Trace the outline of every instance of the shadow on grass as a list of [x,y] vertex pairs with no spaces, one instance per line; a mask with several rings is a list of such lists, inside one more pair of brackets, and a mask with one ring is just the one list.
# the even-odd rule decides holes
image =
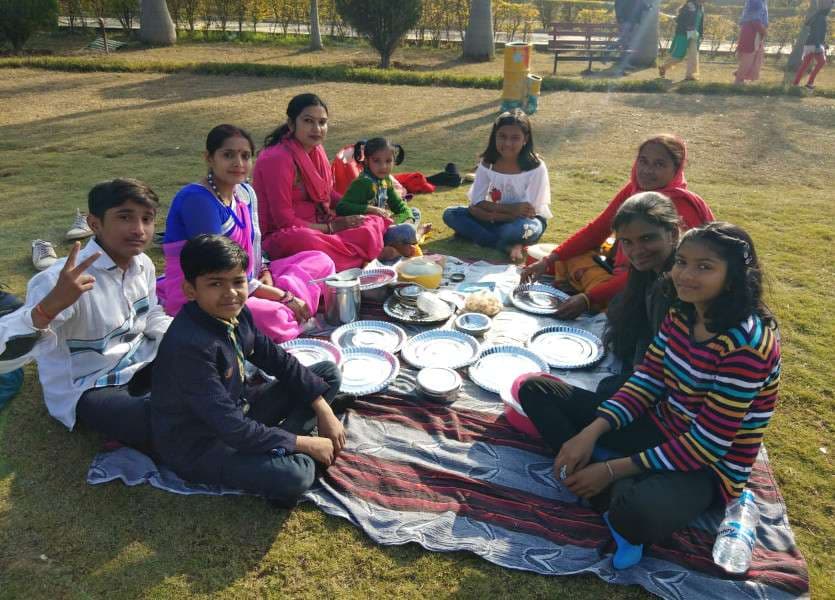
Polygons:
[[140,597],[164,582],[170,586],[172,581],[190,593],[210,594],[226,588],[252,571],[270,550],[290,513],[274,509],[257,497],[179,497],[144,486],[130,489],[117,482],[96,488],[85,483],[86,469],[101,443],[97,436],[84,432],[68,432],[45,412],[34,369],[29,367],[25,388],[11,403],[0,424],[0,491],[4,491],[6,509],[0,515],[0,569],[4,581],[2,595],[6,597]]

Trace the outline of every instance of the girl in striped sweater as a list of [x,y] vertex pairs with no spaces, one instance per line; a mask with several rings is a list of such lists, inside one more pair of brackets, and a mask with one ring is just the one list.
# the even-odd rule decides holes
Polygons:
[[[618,546],[613,559],[615,568],[627,568],[639,562],[644,544],[659,541],[688,523],[717,501],[727,502],[738,496],[745,487],[776,402],[780,371],[780,351],[775,322],[762,301],[762,275],[751,237],[735,225],[715,222],[689,231],[681,238],[671,276],[678,298],[634,374],[612,397],[595,406],[570,402],[570,386],[544,377],[531,378],[519,388],[522,407],[557,454],[553,471],[573,493],[590,500],[602,512]],[[594,462],[597,443],[623,457]]]

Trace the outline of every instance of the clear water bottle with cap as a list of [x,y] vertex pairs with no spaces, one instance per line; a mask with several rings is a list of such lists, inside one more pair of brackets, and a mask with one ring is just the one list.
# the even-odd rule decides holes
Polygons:
[[743,573],[747,571],[750,563],[753,550],[756,543],[756,528],[759,521],[759,511],[756,505],[754,494],[748,490],[744,490],[738,499],[728,504],[725,517],[720,525],[713,550],[713,558],[715,563],[726,571],[732,573]]

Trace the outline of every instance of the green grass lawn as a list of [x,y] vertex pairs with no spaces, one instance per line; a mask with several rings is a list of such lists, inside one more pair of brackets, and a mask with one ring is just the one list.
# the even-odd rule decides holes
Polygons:
[[[183,39],[174,47],[149,48],[135,42],[110,55],[110,59],[132,63],[210,62],[297,65],[338,65],[354,67],[377,67],[380,56],[362,40],[337,41],[326,39],[324,52],[307,51],[306,39],[261,36],[260,41],[246,42],[208,42]],[[500,47],[493,62],[479,63],[462,60],[460,45],[444,48],[406,46],[398,49],[393,56],[392,68],[421,73],[440,73],[474,77],[503,75],[503,51]],[[659,78],[655,67],[635,71],[623,77],[614,74],[610,63],[594,63],[591,75],[583,73],[587,64],[581,61],[563,62],[558,65],[557,76],[577,80],[647,81]],[[28,46],[35,50],[40,49],[62,56],[73,56],[94,59],[103,57],[103,53],[84,50],[92,35],[60,33],[34,36]],[[706,83],[732,83],[736,66],[735,55],[712,54],[703,46],[701,57],[700,81]],[[786,80],[785,65],[787,59],[785,55],[780,58],[768,57],[762,69],[759,84],[781,84]],[[554,54],[546,51],[539,51],[532,54],[531,72],[547,77],[552,75]],[[835,89],[835,68],[828,64],[819,74],[815,82],[820,91]],[[680,82],[684,76],[683,62],[668,74],[671,81]],[[122,39],[121,33],[114,33],[116,39]]]
[[[308,505],[288,514],[254,498],[177,497],[145,487],[131,489],[118,484],[94,488],[84,483],[85,472],[101,441],[94,435],[68,432],[46,414],[34,368],[28,367],[25,388],[0,415],[0,598],[197,597],[449,597],[646,598],[641,589],[608,586],[594,577],[550,578],[501,569],[466,553],[436,554],[412,545],[385,548],[371,543],[359,530]],[[638,143],[650,133],[672,129],[690,141],[688,180],[722,218],[744,225],[753,234],[769,275],[769,302],[780,320],[783,337],[784,374],[780,404],[765,439],[801,550],[809,563],[814,598],[835,597],[835,527],[833,362],[835,268],[830,257],[835,221],[832,184],[835,148],[835,100],[558,92],[545,94],[533,120],[535,141],[551,172],[554,214],[545,241],[559,241],[598,212],[625,181]],[[484,147],[500,99],[496,91],[308,82],[283,79],[152,74],[66,73],[18,69],[0,71],[0,211],[4,243],[0,247],[0,279],[19,294],[32,273],[29,242],[38,237],[53,240],[62,255],[68,246],[59,242],[93,182],[116,176],[134,176],[152,183],[164,200],[159,225],[177,188],[202,176],[201,151],[206,132],[217,123],[232,122],[250,129],[258,140],[280,121],[289,97],[312,88],[331,105],[330,154],[344,144],[375,135],[387,135],[406,147],[408,161],[399,170],[434,173],[452,160],[465,171]],[[495,259],[499,256],[452,240],[440,217],[442,208],[465,200],[465,188],[419,197],[416,203],[437,227],[428,250]]]

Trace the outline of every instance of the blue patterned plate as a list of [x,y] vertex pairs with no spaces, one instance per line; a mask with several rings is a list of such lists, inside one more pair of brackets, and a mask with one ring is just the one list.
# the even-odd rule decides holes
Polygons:
[[362,320],[342,325],[331,334],[331,340],[334,344],[343,349],[351,347],[369,347],[381,349],[394,353],[398,352],[407,338],[405,331],[400,327],[392,323],[372,320]]
[[510,296],[511,301],[514,306],[519,309],[533,314],[548,315],[553,314],[558,310],[559,306],[569,298],[569,295],[549,285],[537,284],[524,284],[515,288]]
[[527,373],[548,373],[550,369],[545,361],[534,352],[521,346],[505,345],[500,345],[488,348],[482,351],[478,358],[469,368],[470,379],[477,385],[488,391],[499,394],[503,388],[509,388],[515,379],[520,375]]
[[361,396],[376,393],[386,388],[398,376],[400,365],[398,359],[391,353],[384,350],[364,347],[352,347],[344,350],[343,354],[341,392],[356,396]]
[[281,347],[296,358],[302,365],[309,366],[324,361],[330,361],[340,365],[342,361],[342,354],[339,348],[330,342],[313,338],[298,338],[280,344]]
[[401,356],[411,365],[420,369],[428,367],[446,367],[452,369],[463,367],[473,362],[480,352],[480,344],[474,337],[458,331],[437,329],[421,333],[409,339],[402,349]]
[[543,328],[535,332],[527,342],[527,346],[545,359],[552,368],[563,369],[580,369],[592,366],[603,358],[605,352],[601,340],[595,335],[583,329],[567,326],[557,325]]

